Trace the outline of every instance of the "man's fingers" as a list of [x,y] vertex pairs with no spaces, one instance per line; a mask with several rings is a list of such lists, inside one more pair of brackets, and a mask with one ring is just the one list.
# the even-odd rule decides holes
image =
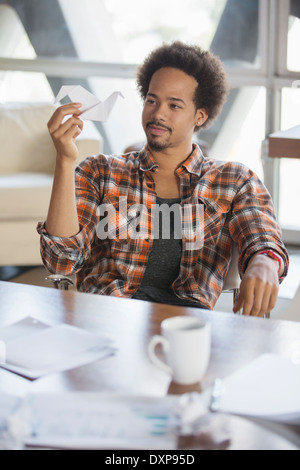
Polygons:
[[265,295],[264,295],[261,307],[261,316],[268,314],[275,307],[277,299],[278,293],[279,288],[276,286],[272,286],[270,285],[268,289],[266,289]]
[[82,130],[83,126],[83,124],[82,120],[74,116],[72,117],[62,124],[54,131],[52,133],[53,138],[58,140],[64,136],[74,127],[78,129]]
[[253,306],[250,312],[250,315],[255,316],[259,316],[261,317],[267,314],[275,307],[279,290],[278,286],[271,283],[259,283],[256,288],[254,294],[254,299]]
[[236,312],[240,310],[243,310],[242,314],[247,315],[249,315],[253,304],[254,290],[254,283],[249,280],[246,285],[244,281],[241,282],[240,291],[240,293],[238,299],[238,300],[234,307],[234,312]]
[[81,105],[80,103],[69,103],[71,104],[64,105],[56,109],[48,123],[48,129],[57,151],[57,155],[61,158],[67,158],[75,161],[78,155],[78,149],[75,144],[75,139],[81,132],[83,128],[83,122],[78,116],[82,113],[79,109]]
[[81,126],[74,124],[66,131],[63,137],[67,142],[68,140],[69,139],[74,139],[79,135],[80,135],[82,128]]
[[240,311],[242,307],[243,304],[242,299],[240,294],[238,298],[238,299],[235,304],[233,308],[233,312],[236,313]]
[[264,294],[262,286],[257,286],[254,279],[248,279],[246,283],[242,281],[241,286],[239,298],[234,311],[242,310],[242,314],[246,316],[259,316],[261,310],[261,306],[263,298],[263,294]]
[[48,128],[50,133],[54,132],[60,127],[62,123],[64,118],[69,115],[80,115],[80,113],[79,109],[81,105],[80,103],[70,103],[57,108],[56,110],[53,114],[48,123]]
[[257,284],[259,285],[255,285],[253,295],[252,304],[250,309],[248,315],[255,316],[260,316],[262,307],[263,299],[264,301],[264,296],[266,296],[268,300],[269,296],[266,293],[263,285],[261,284]]
[[238,300],[235,305],[233,311],[236,312],[242,310],[243,315],[248,316],[263,316],[267,314],[275,307],[277,299],[278,293],[278,286],[272,284],[260,283],[262,282],[256,283],[249,278],[245,283],[241,282],[241,287],[240,294]]

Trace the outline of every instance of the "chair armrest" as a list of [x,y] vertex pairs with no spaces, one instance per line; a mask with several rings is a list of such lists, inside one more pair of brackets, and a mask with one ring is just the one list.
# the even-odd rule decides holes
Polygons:
[[238,252],[236,247],[234,244],[232,253],[232,257],[227,275],[225,279],[223,287],[223,291],[225,291],[239,289],[240,283],[241,281],[238,269]]
[[68,290],[70,285],[74,286],[75,284],[73,280],[70,277],[58,274],[51,274],[53,275],[49,275],[44,279],[48,282],[54,283],[53,284],[56,289],[64,290]]

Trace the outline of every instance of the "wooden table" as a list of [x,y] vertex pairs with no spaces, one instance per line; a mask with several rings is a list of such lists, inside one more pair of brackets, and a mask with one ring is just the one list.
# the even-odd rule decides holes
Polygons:
[[[279,353],[289,358],[295,351],[295,344],[299,344],[300,334],[300,324],[293,322],[247,317],[221,312],[213,312],[191,308],[185,308],[158,304],[136,300],[86,294],[5,282],[0,282],[0,326],[8,325],[30,315],[49,324],[69,323],[93,332],[106,333],[117,345],[117,352],[114,356],[62,373],[57,373],[31,381],[5,370],[0,369],[0,392],[21,395],[32,392],[89,391],[159,396],[164,396],[168,393],[180,394],[190,391],[201,391],[210,386],[216,377],[222,378],[248,363],[261,354],[266,352]],[[152,365],[147,355],[147,346],[150,336],[160,332],[160,324],[163,319],[176,315],[193,315],[210,322],[212,329],[212,346],[210,363],[206,375],[201,384],[185,387],[174,384],[169,376]],[[262,445],[272,449],[281,448],[282,443],[277,436],[268,434],[262,429],[241,418],[231,418],[234,423],[234,437],[232,445],[234,449],[244,448],[249,449],[261,448]]]

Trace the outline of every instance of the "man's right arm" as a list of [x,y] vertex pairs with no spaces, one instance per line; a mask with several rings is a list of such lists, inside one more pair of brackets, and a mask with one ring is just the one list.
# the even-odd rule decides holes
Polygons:
[[[79,224],[77,212],[75,193],[75,180],[74,175],[75,163],[78,156],[78,151],[75,140],[80,133],[83,127],[83,123],[79,117],[80,111],[79,112],[80,103],[71,103],[60,107],[54,113],[48,123],[48,128],[57,152],[56,161],[52,191],[46,223],[46,230],[50,235],[67,238],[76,235],[79,231]],[[66,116],[71,116],[66,120],[64,120]]]

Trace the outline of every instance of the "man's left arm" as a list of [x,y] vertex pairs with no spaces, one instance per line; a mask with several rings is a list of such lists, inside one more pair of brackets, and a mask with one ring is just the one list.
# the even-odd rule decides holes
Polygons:
[[231,234],[237,245],[240,253],[239,264],[242,279],[240,287],[240,295],[234,307],[234,313],[241,310],[244,315],[263,316],[271,311],[276,304],[279,288],[279,284],[287,274],[288,266],[288,254],[282,241],[280,228],[276,220],[273,204],[270,196],[266,188],[256,175],[249,170],[248,175],[244,174],[243,182],[234,202],[233,216],[231,224]]

